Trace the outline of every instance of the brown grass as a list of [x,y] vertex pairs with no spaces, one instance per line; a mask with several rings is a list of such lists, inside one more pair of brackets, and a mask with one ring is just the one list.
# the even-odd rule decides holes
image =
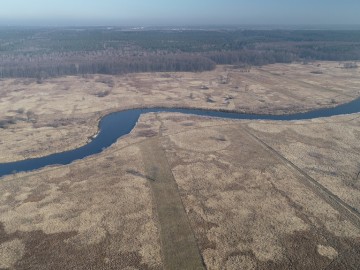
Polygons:
[[[139,124],[132,133],[101,154],[70,165],[6,177],[0,183],[0,254],[5,266],[17,269],[61,269],[65,268],[82,269],[92,267],[100,269],[114,269],[130,267],[141,269],[180,269],[185,264],[200,267],[203,259],[207,269],[287,269],[291,266],[295,269],[348,269],[359,264],[360,232],[343,214],[324,201],[305,184],[298,174],[247,134],[244,127],[261,136],[257,130],[295,129],[301,125],[320,133],[328,129],[329,125],[336,125],[349,135],[359,127],[350,120],[355,116],[346,116],[300,122],[282,123],[218,120],[178,114],[149,114],[141,117]],[[356,137],[343,136],[347,144],[357,143]],[[297,133],[282,135],[284,145]],[[150,130],[156,138],[146,136]],[[316,158],[324,155],[318,150]],[[202,260],[196,255],[200,249]]]
[[[0,268],[11,269],[150,269],[201,268],[203,261],[207,269],[355,269],[360,263],[360,228],[348,219],[341,208],[336,208],[311,188],[294,167],[289,166],[287,160],[355,209],[359,209],[359,187],[356,175],[359,171],[359,114],[306,121],[280,122],[222,120],[175,114],[152,114],[142,116],[136,128],[127,136],[102,153],[66,166],[47,168],[34,172],[17,174],[2,178],[0,182]],[[109,88],[108,81],[99,76],[84,78],[58,78],[39,85],[30,82],[9,80],[1,81],[1,115],[8,117],[19,117],[30,110],[34,113],[29,120],[19,121],[0,132],[2,160],[16,160],[72,148],[83,143],[95,132],[98,118],[106,112],[141,105],[190,106],[208,108],[224,108],[257,112],[273,112],[298,111],[333,104],[332,99],[342,103],[358,95],[359,71],[339,69],[335,63],[321,63],[321,74],[311,74],[315,66],[289,65],[273,65],[243,73],[223,67],[211,72],[192,74],[135,74],[122,77],[113,77],[111,92],[106,96],[100,98],[93,95]],[[251,136],[248,131],[275,150],[270,151]],[[229,78],[227,84],[219,83],[220,75]],[[205,102],[208,95],[216,102],[212,103]],[[209,89],[199,89],[205,84]]]
[[[98,75],[83,77],[65,77],[46,80],[40,85],[27,79],[10,79],[0,81],[0,95],[1,99],[0,116],[0,123],[9,119],[17,119],[15,124],[7,125],[6,129],[0,129],[0,149],[2,153],[0,162],[25,159],[30,157],[41,156],[56,152],[72,149],[84,144],[97,132],[97,124],[99,117],[107,113],[132,107],[155,106],[174,106],[232,110],[252,113],[271,113],[278,114],[303,111],[320,107],[331,106],[348,101],[360,95],[359,90],[360,82],[359,69],[351,70],[339,68],[339,63],[331,62],[321,62],[307,65],[295,64],[276,64],[253,69],[249,72],[245,73],[227,66],[220,66],[214,71],[199,73],[158,73],[148,73],[113,76]],[[310,72],[320,69],[324,73],[316,76]],[[221,84],[220,77],[227,78],[227,84]],[[209,89],[203,89],[204,84]]]

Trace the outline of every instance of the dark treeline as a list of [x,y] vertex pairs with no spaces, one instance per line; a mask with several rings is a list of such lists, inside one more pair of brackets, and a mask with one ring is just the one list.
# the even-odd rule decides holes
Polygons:
[[217,64],[243,64],[250,65],[259,66],[267,64],[280,63],[288,63],[301,59],[297,55],[290,52],[279,52],[268,50],[242,50],[238,51],[232,51],[214,52],[210,52],[203,55],[215,62]]
[[42,79],[49,77],[54,77],[68,75],[97,74],[107,74],[111,75],[120,74],[140,72],[162,72],[171,71],[175,72],[186,71],[202,71],[215,69],[216,64],[210,59],[202,56],[183,54],[177,55],[158,55],[125,57],[96,59],[92,59],[87,57],[75,60],[66,58],[53,59],[45,59],[42,61],[31,60],[33,61],[23,61],[19,65],[17,61],[4,67],[0,67],[0,77],[4,78],[9,77],[26,77]]
[[265,31],[249,30],[217,30],[201,31],[197,30],[181,31],[125,31],[116,28],[110,29],[93,28],[75,29],[54,29],[48,28],[40,29],[0,28],[0,77],[27,77],[42,78],[69,75],[94,74],[119,74],[135,72],[172,71],[198,71],[211,70],[218,64],[236,64],[250,66],[257,66],[274,63],[287,63],[295,61],[330,60],[337,61],[360,60],[360,31],[301,31],[269,30]]

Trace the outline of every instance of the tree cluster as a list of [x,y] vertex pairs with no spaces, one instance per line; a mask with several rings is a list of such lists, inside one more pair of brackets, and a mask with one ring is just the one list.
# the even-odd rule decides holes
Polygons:
[[35,78],[39,84],[46,78],[66,75],[99,74],[120,74],[138,72],[183,71],[196,72],[214,69],[217,64],[228,64],[242,66],[257,66],[275,63],[287,63],[295,61],[329,60],[342,61],[353,61],[360,60],[360,31],[290,31],[278,30],[274,31],[240,30],[224,30],[152,31],[124,31],[117,29],[86,28],[82,29],[13,29],[1,28],[0,33],[0,78],[11,77],[28,77]]

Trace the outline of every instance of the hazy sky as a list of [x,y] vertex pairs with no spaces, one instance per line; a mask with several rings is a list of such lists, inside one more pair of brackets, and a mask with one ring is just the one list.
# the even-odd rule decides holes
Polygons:
[[59,25],[195,25],[218,24],[339,24],[360,24],[360,0],[0,0],[0,24]]

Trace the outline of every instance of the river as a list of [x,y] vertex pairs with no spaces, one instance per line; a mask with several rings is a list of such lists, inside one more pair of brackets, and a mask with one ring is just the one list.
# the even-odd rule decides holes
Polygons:
[[203,110],[176,108],[161,108],[133,109],[112,113],[103,117],[99,124],[99,134],[91,141],[87,144],[74,150],[53,154],[47,156],[19,161],[6,163],[0,163],[0,177],[6,175],[12,174],[16,172],[30,171],[42,168],[46,166],[55,165],[64,165],[69,164],[76,160],[84,158],[101,152],[106,148],[110,146],[121,137],[130,133],[135,126],[141,114],[153,112],[174,112],[201,116],[222,118],[227,119],[267,120],[281,121],[313,119],[317,118],[356,113],[360,112],[360,98],[349,103],[343,104],[333,108],[320,109],[308,112],[285,115],[269,115],[247,114],[207,110]]

